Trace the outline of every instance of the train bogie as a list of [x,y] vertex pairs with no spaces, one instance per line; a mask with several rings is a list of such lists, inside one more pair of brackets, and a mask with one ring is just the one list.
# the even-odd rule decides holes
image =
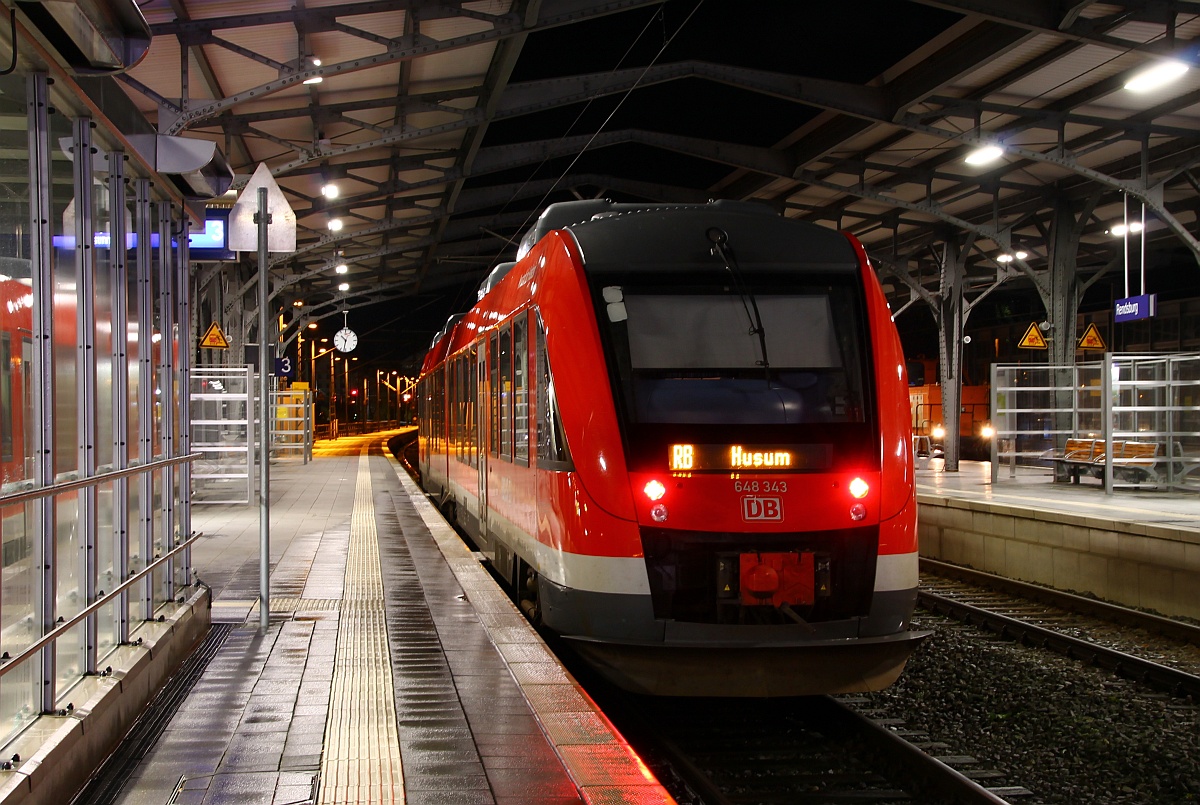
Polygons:
[[613,680],[633,690],[670,695],[787,695],[877,689],[893,682],[921,635],[907,631],[915,599],[917,556],[910,430],[903,355],[879,286],[856,240],[744,204],[637,206],[590,201],[551,207],[523,243],[520,259],[488,279],[477,305],[436,337],[421,374],[421,478],[535,613]]

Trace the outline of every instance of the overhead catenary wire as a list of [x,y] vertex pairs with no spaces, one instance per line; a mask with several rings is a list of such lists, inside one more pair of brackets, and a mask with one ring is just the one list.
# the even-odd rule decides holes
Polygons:
[[[664,42],[644,68],[633,84],[621,97],[615,106],[596,130],[545,192],[524,220],[518,229],[522,231],[526,230],[536,212],[542,209],[550,195],[570,172],[578,161],[607,126],[633,92],[640,87],[646,75],[676,38],[685,28],[702,6],[706,0],[698,0],[689,13]],[[661,10],[650,18],[618,61],[612,72],[618,70],[653,23],[662,14]],[[560,138],[565,139],[579,122],[595,100],[595,96],[588,99],[585,105]],[[504,207],[505,209],[548,160],[543,160],[524,182],[515,190]],[[498,261],[503,253],[503,249],[497,252],[493,262]]]

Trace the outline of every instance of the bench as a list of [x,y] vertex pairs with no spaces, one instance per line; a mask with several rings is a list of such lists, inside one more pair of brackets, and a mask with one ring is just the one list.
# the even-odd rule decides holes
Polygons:
[[1121,451],[1114,450],[1114,455],[1112,461],[1115,475],[1129,482],[1140,484],[1143,480],[1158,481],[1157,469],[1159,446],[1158,442],[1147,442],[1125,441]]
[[[1072,483],[1078,483],[1083,472],[1103,480],[1106,461],[1106,447],[1104,439],[1068,439],[1063,449],[1046,451],[1041,458],[1054,462],[1056,469],[1056,479],[1061,476],[1069,477]],[[1139,484],[1144,480],[1158,481],[1157,469],[1159,444],[1155,442],[1114,441],[1112,445],[1114,474],[1126,481]]]
[[1040,458],[1053,462],[1056,468],[1055,475],[1056,480],[1061,477],[1069,476],[1072,482],[1078,483],[1080,473],[1084,470],[1091,467],[1095,458],[1099,455],[1102,463],[1105,447],[1104,439],[1069,438],[1062,450],[1049,450],[1043,453]]

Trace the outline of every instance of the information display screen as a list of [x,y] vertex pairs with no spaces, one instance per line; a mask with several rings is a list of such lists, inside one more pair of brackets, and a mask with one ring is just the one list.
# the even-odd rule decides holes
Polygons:
[[831,446],[826,444],[782,445],[671,444],[668,453],[668,465],[670,470],[680,472],[707,471],[754,472],[787,472],[808,471],[828,469],[831,464]]

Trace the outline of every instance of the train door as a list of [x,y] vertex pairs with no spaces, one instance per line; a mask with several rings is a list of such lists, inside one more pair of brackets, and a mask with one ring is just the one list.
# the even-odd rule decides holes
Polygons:
[[476,385],[476,410],[475,425],[477,429],[475,444],[478,472],[479,524],[480,539],[485,542],[490,542],[488,535],[488,490],[487,481],[488,455],[489,391],[490,387],[487,370],[488,351],[486,342],[481,342],[478,349],[472,351],[475,357]]

